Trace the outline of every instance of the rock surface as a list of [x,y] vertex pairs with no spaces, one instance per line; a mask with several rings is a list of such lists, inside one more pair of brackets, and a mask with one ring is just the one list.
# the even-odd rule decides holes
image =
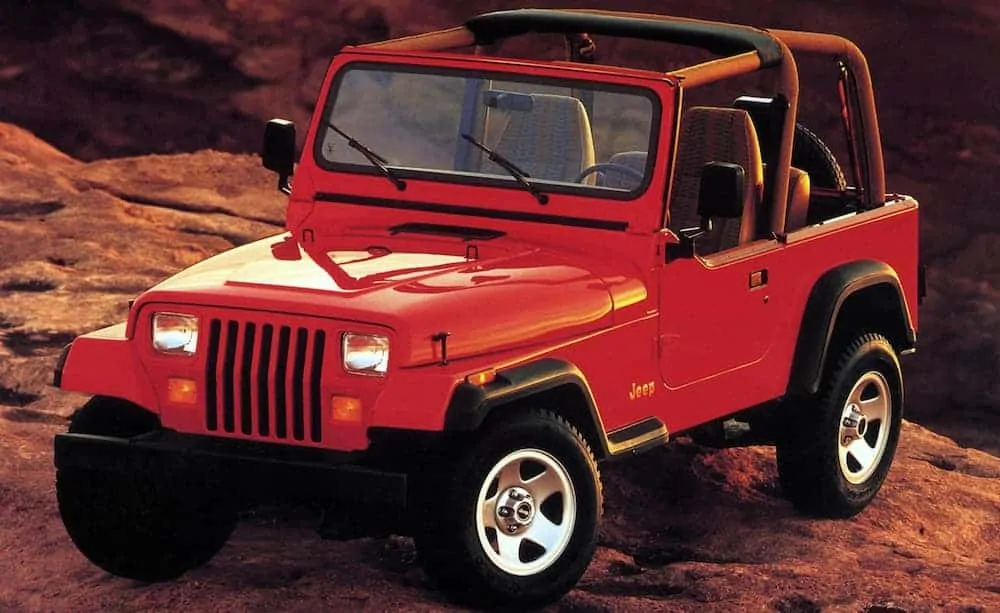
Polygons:
[[[708,451],[682,441],[626,463],[605,467],[606,523],[597,555],[578,587],[548,611],[583,612],[653,611],[910,612],[983,613],[1000,609],[1000,460],[982,452],[964,449],[922,427],[907,423],[895,466],[878,500],[860,516],[847,522],[801,519],[778,494],[772,451],[763,449]],[[260,513],[243,520],[229,544],[206,566],[172,582],[150,585],[114,578],[88,563],[71,545],[55,509],[49,441],[62,425],[38,422],[36,414],[10,411],[0,421],[0,532],[1,609],[8,612],[181,610],[188,611],[453,611],[418,568],[411,540],[396,537],[333,543],[319,540],[312,532],[314,517],[289,513]]]
[[0,182],[5,186],[0,198],[0,270],[0,416],[11,409],[22,416],[46,410],[53,361],[60,347],[79,334],[124,319],[128,300],[176,271],[230,247],[270,233],[279,233],[284,220],[283,198],[273,187],[273,179],[252,157],[211,152],[80,163],[49,147],[22,129],[0,123]]

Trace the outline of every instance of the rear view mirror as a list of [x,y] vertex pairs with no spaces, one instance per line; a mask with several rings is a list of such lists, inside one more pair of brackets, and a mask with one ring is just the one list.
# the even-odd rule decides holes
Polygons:
[[284,119],[272,119],[266,125],[261,152],[262,164],[265,168],[278,174],[278,189],[287,195],[291,190],[289,179],[294,171],[296,147],[296,135],[294,123]]
[[742,217],[745,192],[745,171],[740,165],[728,163],[710,162],[703,169],[700,184],[698,211],[699,216],[705,219],[719,218],[728,219],[737,219]]
[[498,90],[489,90],[484,93],[484,105],[490,108],[507,111],[526,112],[530,112],[533,107],[533,98],[528,94]]

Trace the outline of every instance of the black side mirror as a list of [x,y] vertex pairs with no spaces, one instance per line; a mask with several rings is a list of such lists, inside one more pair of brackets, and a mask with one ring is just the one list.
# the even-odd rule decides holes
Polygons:
[[730,163],[710,162],[703,169],[700,183],[698,213],[703,219],[721,218],[726,219],[737,219],[742,217],[745,192],[745,170],[739,165]]
[[291,190],[289,179],[294,171],[296,147],[296,135],[294,123],[284,119],[272,119],[266,124],[261,153],[262,163],[265,168],[278,174],[278,189],[284,193],[289,194]]
[[680,243],[668,249],[668,255],[672,258],[687,258],[694,257],[696,240],[712,232],[712,218],[737,219],[742,217],[745,192],[745,171],[739,164],[711,162],[703,166],[699,191],[698,213],[701,218],[700,227],[685,228],[678,231]]

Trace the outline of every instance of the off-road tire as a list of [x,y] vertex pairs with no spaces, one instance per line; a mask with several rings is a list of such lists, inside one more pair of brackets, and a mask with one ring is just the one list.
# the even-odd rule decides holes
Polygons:
[[[140,470],[98,470],[71,468],[57,470],[56,488],[59,510],[66,530],[81,553],[97,566],[114,575],[149,582],[173,579],[208,562],[227,542],[236,525],[236,510],[224,494],[196,475],[174,468],[149,465]],[[135,406],[115,399],[96,398],[75,414],[69,429],[71,433],[126,437],[142,434],[146,426],[156,423],[156,418]]]
[[102,396],[95,396],[74,412],[70,420],[68,432],[126,438],[152,431],[160,426],[158,416],[132,403],[117,398]]
[[842,191],[846,189],[847,184],[843,171],[829,147],[813,132],[801,124],[796,124],[793,145],[793,151],[791,165],[806,172],[809,176],[812,186],[834,189]]
[[[421,565],[438,587],[456,601],[477,606],[528,608],[540,607],[557,600],[574,587],[590,563],[596,548],[603,507],[602,485],[593,453],[581,433],[561,417],[546,411],[532,411],[483,427],[487,430],[444,460],[420,487],[424,495],[417,503],[424,516],[414,536]],[[493,486],[487,486],[487,477],[504,462],[518,454],[539,453],[556,461],[571,484],[575,504],[574,523],[571,531],[567,525],[566,507],[562,506],[563,517],[559,523],[569,535],[563,549],[552,547],[553,560],[548,566],[526,574],[512,574],[493,561],[502,555],[496,550],[488,551],[478,532],[487,522],[481,518],[494,515],[483,511],[481,496],[489,496]],[[499,486],[496,495],[498,502],[507,489]],[[501,472],[497,479],[488,480],[499,484],[505,473]],[[513,572],[521,572],[517,561]]]
[[[784,422],[777,439],[777,464],[782,490],[798,511],[807,515],[832,518],[848,518],[860,512],[874,499],[888,474],[898,442],[903,412],[903,388],[899,361],[889,341],[881,334],[865,333],[848,342],[832,359],[826,369],[819,394],[812,400],[787,407]],[[877,429],[869,430],[872,424],[865,421],[863,441],[852,436],[844,437],[848,416],[858,414],[848,411],[852,392],[860,399],[872,389],[886,398],[887,410]],[[874,451],[867,469],[855,459],[858,469],[854,471],[850,459],[845,460],[841,446],[848,439],[867,445],[870,438]],[[876,397],[870,396],[864,403],[874,402]],[[882,428],[888,428],[883,439]]]

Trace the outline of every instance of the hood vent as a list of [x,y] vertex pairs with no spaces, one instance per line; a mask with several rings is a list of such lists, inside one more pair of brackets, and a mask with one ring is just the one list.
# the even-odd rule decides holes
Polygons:
[[505,232],[489,229],[452,225],[413,222],[396,225],[389,228],[390,234],[411,233],[428,234],[433,235],[455,237],[466,241],[471,240],[489,240],[505,236]]

